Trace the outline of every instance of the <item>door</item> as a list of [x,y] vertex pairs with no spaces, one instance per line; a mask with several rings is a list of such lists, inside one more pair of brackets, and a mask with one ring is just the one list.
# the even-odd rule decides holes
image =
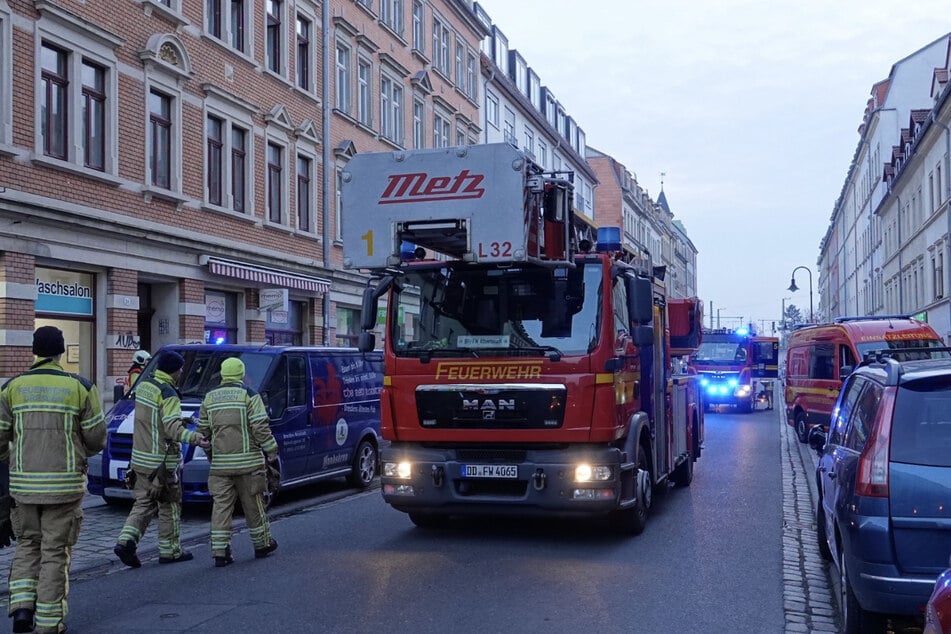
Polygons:
[[307,360],[303,353],[282,355],[262,394],[268,411],[272,431],[279,445],[282,465],[282,479],[287,480],[294,479],[305,475],[309,457],[313,449],[313,434],[309,419]]
[[815,343],[810,348],[809,369],[810,387],[806,390],[804,395],[806,403],[807,421],[812,425],[828,425],[835,402],[838,397],[841,385],[836,366],[836,343]]
[[350,413],[345,405],[354,398],[361,373],[361,367],[345,354],[339,353],[315,352],[310,355],[309,361],[313,387],[310,426],[314,444],[308,467],[310,473],[321,473],[349,467],[353,439],[350,426]]

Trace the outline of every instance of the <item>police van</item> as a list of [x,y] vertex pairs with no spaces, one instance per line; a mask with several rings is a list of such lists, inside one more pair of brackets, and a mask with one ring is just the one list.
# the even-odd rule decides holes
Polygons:
[[[220,384],[220,365],[228,357],[239,357],[246,367],[244,383],[260,394],[269,416],[271,429],[278,444],[282,479],[280,488],[285,489],[329,478],[346,477],[352,486],[368,488],[377,472],[380,431],[380,395],[382,388],[382,353],[330,347],[289,347],[197,344],[164,346],[159,352],[171,349],[185,358],[178,388],[181,396],[183,417],[190,429],[196,425],[199,408],[205,393]],[[104,451],[89,459],[88,491],[110,503],[134,497],[122,484],[132,453],[135,396],[133,387],[107,413],[108,439]],[[183,444],[183,502],[210,502],[207,481],[210,465],[203,449]],[[149,377],[155,370],[157,353],[143,372],[143,377]]]

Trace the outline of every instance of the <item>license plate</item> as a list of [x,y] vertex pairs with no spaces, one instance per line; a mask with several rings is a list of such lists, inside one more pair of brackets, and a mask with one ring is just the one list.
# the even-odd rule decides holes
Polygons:
[[517,465],[488,465],[471,464],[467,465],[462,465],[462,476],[465,478],[485,478],[516,479],[518,476],[518,469]]

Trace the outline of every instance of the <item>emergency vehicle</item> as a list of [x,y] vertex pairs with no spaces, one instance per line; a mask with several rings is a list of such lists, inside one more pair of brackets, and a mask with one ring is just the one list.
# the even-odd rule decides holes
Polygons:
[[[578,238],[573,225],[571,173],[545,173],[524,153],[507,143],[442,149],[357,154],[342,171],[344,267],[372,273],[363,299],[361,349],[374,349],[379,300],[386,295],[381,433],[391,443],[381,446],[383,499],[420,526],[442,526],[451,515],[509,514],[606,515],[623,531],[635,535],[644,529],[656,485],[689,485],[701,450],[703,417],[696,377],[674,372],[668,330],[668,303],[659,273],[649,261],[624,262],[618,228],[600,228],[597,248]],[[697,311],[697,298],[675,304],[681,312]]]
[[773,388],[768,380],[778,378],[779,338],[758,336],[750,329],[745,327],[736,329],[705,329],[702,334],[703,340],[699,348],[691,357],[691,365],[699,374],[706,408],[711,409],[722,405],[735,407],[740,412],[749,413],[755,409],[759,384]]

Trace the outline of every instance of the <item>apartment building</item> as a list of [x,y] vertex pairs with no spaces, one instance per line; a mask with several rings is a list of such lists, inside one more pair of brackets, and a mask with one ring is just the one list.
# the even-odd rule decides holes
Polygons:
[[92,3],[76,0],[0,0],[0,377],[9,377],[30,365],[31,332],[39,325],[56,324],[67,336],[66,368],[94,378],[108,399],[122,380],[135,349],[197,341],[347,345],[353,341],[364,278],[343,270],[338,178],[348,159],[357,152],[478,142],[480,138],[478,48],[487,31],[463,0],[203,0],[120,0]]

